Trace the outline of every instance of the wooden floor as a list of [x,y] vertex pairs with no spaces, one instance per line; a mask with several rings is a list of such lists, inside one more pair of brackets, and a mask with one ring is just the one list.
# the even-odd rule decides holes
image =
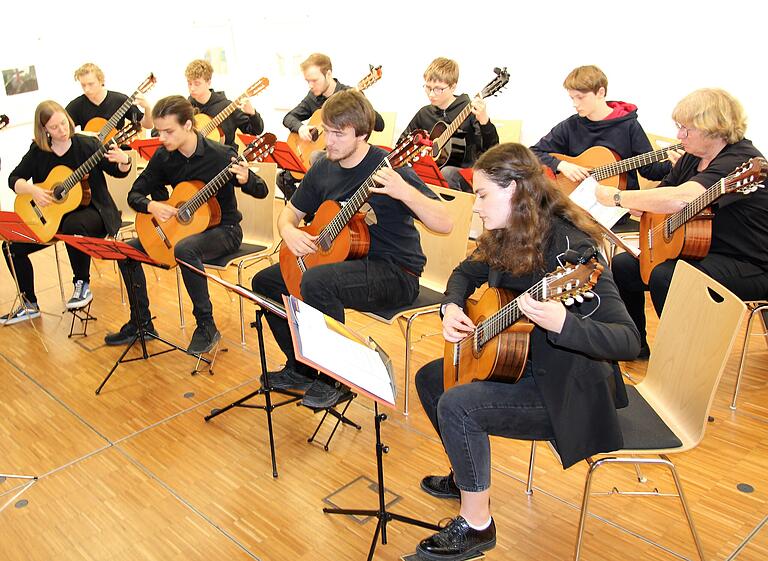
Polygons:
[[[179,352],[121,365],[98,397],[94,392],[123,349],[103,346],[103,335],[128,319],[128,309],[119,302],[118,277],[110,262],[93,267],[94,316],[87,337],[68,339],[69,315],[63,315],[51,248],[35,255],[39,301],[45,313],[40,319],[0,329],[0,473],[38,475],[39,481],[15,498],[25,481],[7,478],[0,486],[0,541],[1,561],[74,560],[365,560],[376,521],[322,514],[323,506],[376,508],[373,405],[362,397],[353,403],[348,413],[363,428],[341,427],[328,450],[306,441],[319,419],[308,409],[289,404],[273,413],[279,478],[272,478],[265,412],[239,407],[205,423],[203,416],[258,388],[257,334],[249,328],[247,347],[240,346],[237,306],[220,287],[212,288],[216,319],[229,351],[220,353],[213,374],[190,375],[194,360]],[[728,409],[736,364],[734,355],[718,393],[706,439],[697,449],[673,458],[679,468],[708,559],[762,560],[768,558],[768,352],[763,338],[755,337],[737,412]],[[493,509],[498,529],[498,545],[487,558],[524,560],[567,559],[572,556],[585,468],[580,464],[565,472],[541,444],[535,472],[535,493],[529,497],[523,492],[529,451],[528,443],[497,439],[493,443]],[[635,499],[615,496],[595,498],[586,530],[584,560],[694,559],[695,552],[677,502],[671,498]],[[394,512],[433,522],[456,514],[458,503],[431,498],[418,489],[423,475],[446,472],[449,465],[412,389],[410,416],[391,410],[382,432],[391,452],[385,457],[386,491]],[[174,272],[148,274],[155,323],[161,335],[185,346],[192,331],[179,329]],[[404,343],[400,331],[353,312],[348,321],[352,327],[377,339],[393,356],[402,389]],[[395,522],[388,526],[388,545],[377,547],[376,560],[397,560],[430,532]],[[595,483],[599,491],[640,489],[630,472],[601,472]],[[414,356],[417,367],[441,353],[440,337],[417,344]],[[6,269],[0,271],[0,304],[4,314],[14,296]],[[649,487],[671,491],[668,475],[648,469]],[[268,366],[277,367],[283,359],[267,333]],[[627,372],[642,377],[644,363],[626,364]],[[66,297],[71,290],[67,260],[63,258]],[[437,331],[438,323],[425,321],[425,333]],[[187,325],[194,326],[187,301]],[[751,492],[738,490],[745,483]]]

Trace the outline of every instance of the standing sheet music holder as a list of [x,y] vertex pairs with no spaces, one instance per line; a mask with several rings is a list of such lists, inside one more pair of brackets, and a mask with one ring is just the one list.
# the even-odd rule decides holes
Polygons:
[[[147,359],[176,350],[189,354],[186,350],[148,330],[146,325],[154,318],[148,318],[144,323],[140,324],[135,320],[136,333],[95,392],[98,396],[102,389],[120,364]],[[59,234],[55,236],[93,258],[118,261],[128,259],[158,267],[162,266],[144,253],[128,244],[118,240],[70,235]],[[146,344],[147,339],[152,339],[164,343],[170,348],[154,353],[149,353]],[[198,374],[201,361],[208,365],[208,370],[211,374],[214,360],[208,359],[199,354],[193,354],[197,361],[193,374]],[[130,302],[135,302],[135,285],[129,268],[129,276],[126,280]],[[125,358],[129,351],[139,341],[142,352],[141,356],[128,359]]]
[[433,159],[430,155],[425,155],[410,163],[414,171],[425,183],[446,188],[450,188],[450,186]]
[[[302,161],[295,153],[291,147],[285,141],[277,141],[273,151],[262,161],[275,163],[281,169],[291,172],[305,174],[307,170]],[[256,139],[256,136],[247,134],[239,133],[238,135],[242,142],[246,145]]]
[[136,139],[130,143],[130,147],[136,151],[142,159],[149,161],[156,151],[162,144],[159,138],[151,138],[147,139]]
[[[383,545],[387,545],[387,524],[391,521],[397,521],[437,531],[441,529],[436,525],[387,511],[386,506],[383,467],[383,454],[388,453],[389,447],[381,442],[381,423],[387,419],[387,415],[378,413],[379,403],[395,408],[395,387],[390,359],[381,347],[370,338],[366,342],[342,324],[291,296],[284,297],[296,358],[319,369],[342,383],[350,386],[374,400],[374,415],[376,442],[378,509],[357,509],[323,508],[323,513],[377,517],[377,524],[369,550],[368,561],[373,558],[379,534]],[[351,362],[361,366],[370,360],[371,372],[353,372],[345,362]],[[382,368],[388,380],[383,380]],[[361,347],[355,353],[353,346]],[[322,341],[312,341],[317,338]]]
[[0,473],[0,482],[2,482],[6,479],[17,479],[28,480],[28,483],[26,483],[7,500],[0,508],[0,513],[12,503],[18,497],[38,481],[38,477],[36,476],[10,474]]

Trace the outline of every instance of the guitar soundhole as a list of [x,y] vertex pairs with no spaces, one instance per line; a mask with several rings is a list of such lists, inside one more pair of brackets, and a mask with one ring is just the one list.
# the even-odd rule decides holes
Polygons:
[[177,214],[177,218],[178,222],[185,225],[190,223],[192,218],[190,211],[186,209],[180,209]]
[[57,184],[52,190],[52,195],[54,200],[58,202],[64,201],[67,197],[67,192],[65,188],[62,184]]

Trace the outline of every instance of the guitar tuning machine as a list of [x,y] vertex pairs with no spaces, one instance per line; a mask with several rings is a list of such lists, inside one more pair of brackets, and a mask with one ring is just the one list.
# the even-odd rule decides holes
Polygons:
[[582,295],[575,295],[573,298],[574,300],[580,304],[584,302],[584,299]]
[[568,307],[574,304],[574,299],[573,297],[569,297],[563,301],[563,304],[567,307]]
[[587,299],[591,299],[595,297],[595,296],[594,292],[590,291],[587,291],[583,293],[583,297]]

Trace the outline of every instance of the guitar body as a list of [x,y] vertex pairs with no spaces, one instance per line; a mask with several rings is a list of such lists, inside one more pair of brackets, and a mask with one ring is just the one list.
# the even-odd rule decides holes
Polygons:
[[[451,138],[441,147],[437,142],[433,143],[432,150],[432,157],[438,167],[443,167],[447,162],[450,159],[452,147]],[[438,121],[433,127],[430,132],[430,139],[434,141],[442,135],[447,129],[449,125],[443,121]]]
[[[472,336],[457,343],[446,342],[444,349],[444,387],[446,391],[454,386],[477,381],[487,380],[511,383],[517,382],[523,374],[528,353],[530,333],[534,325],[521,319],[478,349]],[[488,288],[477,303],[467,302],[467,314],[476,326],[515,298],[513,293],[504,289]]]
[[[182,220],[178,217],[174,217],[165,222],[158,222],[153,215],[145,213],[137,213],[135,223],[137,234],[146,253],[156,261],[170,268],[175,267],[174,247],[180,241],[189,236],[200,233],[219,224],[221,220],[221,210],[218,202],[214,196],[193,213],[189,220]],[[204,185],[199,181],[184,181],[175,186],[167,204],[178,208],[193,197]]]
[[640,224],[640,271],[642,280],[647,284],[654,268],[664,262],[681,257],[692,259],[701,259],[707,255],[711,242],[713,213],[704,211],[669,235],[665,230],[664,223],[668,215],[664,214],[654,214],[646,212],[642,214]]
[[[370,233],[365,222],[365,214],[359,212],[351,217],[349,222],[329,244],[318,243],[319,247],[317,252],[305,256],[301,259],[306,269],[321,265],[340,262],[350,259],[357,259],[365,256],[368,252],[370,245]],[[298,298],[302,298],[300,288],[303,271],[299,265],[297,258],[284,243],[281,247],[279,259],[281,273],[290,294]],[[317,235],[335,218],[341,208],[340,204],[335,201],[325,201],[319,207],[311,224],[300,229],[312,235]]]
[[[194,115],[195,128],[202,132],[204,127],[210,124],[213,118],[205,114],[199,113]],[[215,142],[224,143],[224,135],[220,128],[214,127],[205,137]]]
[[[596,146],[588,149],[577,156],[573,157],[555,153],[549,154],[557,159],[592,169],[605,165],[611,164],[621,160],[620,156],[614,151],[602,146]],[[555,180],[558,186],[565,194],[570,195],[576,188],[580,182],[574,182],[570,180],[562,173],[557,173]],[[627,182],[626,173],[600,180],[600,184],[624,190]]]
[[[301,138],[298,133],[294,132],[290,133],[286,141],[303,163],[307,170],[311,165],[311,156],[314,152],[324,150],[326,145],[325,137],[323,133],[322,122],[322,110],[320,109],[314,112],[307,123],[307,125],[314,128],[317,133],[315,141],[307,141]],[[297,179],[301,179],[303,174],[294,173],[293,176]]]
[[[94,117],[88,121],[83,129],[83,131],[91,132],[97,135],[108,122],[107,119],[100,117]],[[117,134],[117,130],[113,128],[106,136],[103,142],[110,140]]]
[[[53,168],[48,175],[45,181],[37,186],[49,190],[54,194],[54,202],[43,208],[37,205],[31,195],[22,194],[16,196],[14,203],[14,210],[19,216],[44,243],[50,241],[58,231],[63,216],[82,205],[84,198],[84,186],[79,182],[67,192],[61,200],[57,201],[57,193],[62,189],[62,183],[72,175],[73,171],[66,166],[60,165]],[[90,201],[90,192],[88,192],[86,201]]]

